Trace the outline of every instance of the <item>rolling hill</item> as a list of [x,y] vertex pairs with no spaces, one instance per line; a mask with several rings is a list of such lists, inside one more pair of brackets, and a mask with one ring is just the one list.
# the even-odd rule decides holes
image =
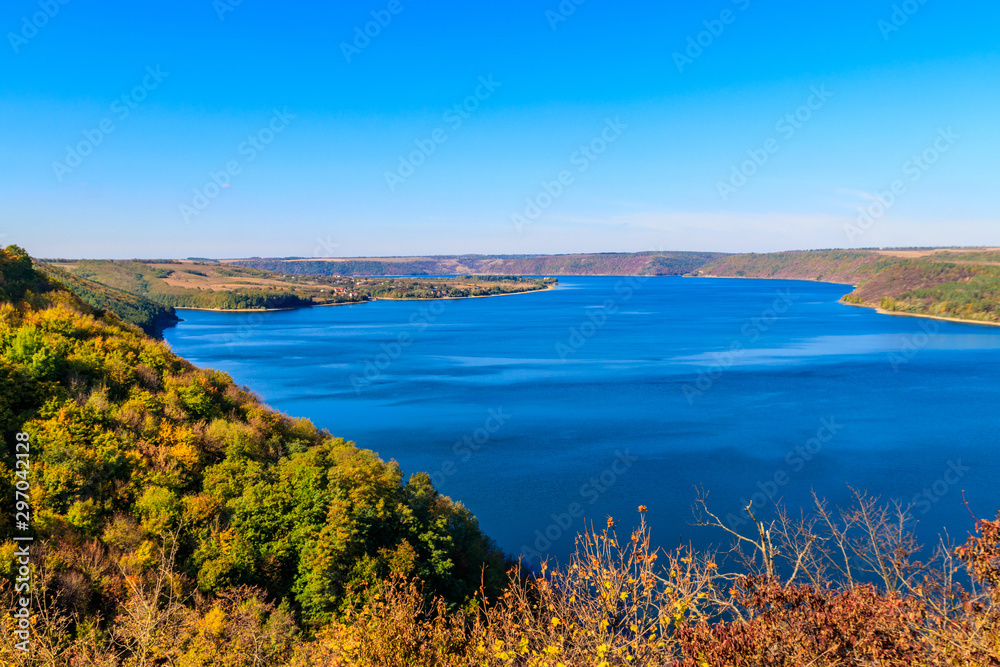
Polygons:
[[566,254],[560,255],[481,255],[369,258],[306,259],[298,258],[258,258],[231,260],[226,262],[241,266],[297,275],[347,276],[454,275],[468,274],[481,275],[543,275],[547,276],[592,275],[680,276],[691,272],[705,264],[724,257],[724,253],[696,252],[641,252],[637,253]]

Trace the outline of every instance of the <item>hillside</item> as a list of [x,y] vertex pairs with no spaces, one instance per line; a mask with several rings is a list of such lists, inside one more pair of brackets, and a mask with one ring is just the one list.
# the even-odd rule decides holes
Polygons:
[[761,254],[732,255],[696,270],[692,275],[705,276],[818,280],[856,285],[856,289],[842,299],[847,303],[880,309],[890,313],[940,317],[988,323],[1000,322],[1000,254],[994,249],[941,249],[905,250],[857,250],[802,251]]
[[45,264],[49,271],[66,273],[92,284],[96,283],[167,307],[230,310],[277,309],[366,302],[378,298],[410,299],[457,298],[528,292],[547,288],[554,284],[553,280],[472,276],[444,279],[341,278],[335,277],[289,275],[261,269],[211,262],[167,260],[130,261],[92,260],[51,260]]
[[974,260],[970,263],[956,263],[926,260],[906,260],[881,272],[844,298],[845,302],[879,308],[887,312],[950,318],[988,323],[1000,322],[1000,265],[982,264]]
[[622,275],[677,276],[686,274],[709,262],[724,257],[723,253],[673,252],[644,252],[640,253],[567,254],[563,255],[501,255],[491,256],[477,255],[383,258],[301,259],[257,258],[226,261],[230,264],[298,275],[346,276],[451,275],[471,274],[482,275],[539,275],[554,276],[577,275]]
[[111,287],[86,279],[53,265],[38,262],[34,264],[38,270],[61,283],[90,306],[98,310],[106,310],[112,312],[125,322],[139,327],[148,334],[159,337],[165,327],[171,326],[179,320],[173,307],[161,305],[143,296]]
[[[35,269],[25,251],[12,246],[0,251],[0,433],[6,444],[30,435],[30,518],[36,541],[33,604],[37,604],[36,642],[66,645],[81,632],[95,648],[120,642],[132,652],[144,640],[150,652],[181,629],[178,619],[190,610],[192,623],[229,599],[255,607],[255,623],[272,622],[305,629],[320,627],[366,587],[394,574],[420,577],[428,592],[458,606],[469,601],[482,584],[491,595],[498,593],[510,562],[479,530],[476,519],[462,506],[436,493],[425,473],[405,479],[398,465],[322,431],[309,422],[276,413],[221,372],[194,368],[163,345],[86,304],[59,282]],[[0,492],[6,509],[0,531],[3,568],[0,586],[7,610],[11,606],[15,491],[15,470],[26,467],[10,444],[0,458]],[[163,604],[162,594],[189,606],[167,607],[163,617],[132,617],[139,608]]]
[[849,284],[857,284],[869,279],[898,260],[883,256],[874,251],[854,250],[824,250],[820,251],[795,251],[772,253],[730,255],[701,267],[691,273],[696,276],[736,277],[799,280],[813,280]]

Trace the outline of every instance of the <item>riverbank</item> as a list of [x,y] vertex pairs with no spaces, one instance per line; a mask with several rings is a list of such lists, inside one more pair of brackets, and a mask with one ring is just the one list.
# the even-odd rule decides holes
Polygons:
[[[874,310],[879,314],[930,319],[955,323],[1000,327],[1000,322],[939,316],[921,313],[914,313],[898,311],[889,311],[878,306],[861,303],[852,303],[841,298],[840,302],[846,305]],[[800,280],[804,282],[815,282],[849,286],[857,289],[858,285],[838,281],[806,278],[730,276],[705,275],[684,277],[723,279],[756,280]]]
[[380,300],[391,301],[426,301],[449,300],[459,300],[521,295],[543,292],[555,289],[559,283],[554,283],[544,288],[496,294],[463,296],[457,297],[408,298],[374,297],[364,301],[313,304],[283,308],[254,308],[232,309],[206,308],[175,306],[175,310],[185,310],[211,312],[240,313],[252,313],[275,312],[298,310],[305,308],[335,306],[360,305]]
[[996,322],[968,319],[954,318],[917,313],[912,313],[896,311],[889,311],[876,307],[875,311],[881,314],[897,316],[912,317],[937,320],[965,324],[971,324],[987,326],[1000,327],[1000,322]]
[[919,313],[912,313],[886,310],[880,307],[863,304],[852,303],[841,300],[840,303],[848,306],[873,310],[878,314],[894,316],[910,317],[935,320],[963,324],[967,324],[1000,327],[1000,322],[993,322],[977,320],[945,317]]
[[332,306],[358,305],[370,302],[371,300],[366,301],[346,302],[315,304],[282,308],[253,308],[231,309],[206,308],[175,306],[175,310],[183,310],[213,312],[240,313],[247,312],[255,313],[270,312],[277,312],[299,310],[305,308]]
[[448,300],[459,300],[496,297],[522,295],[549,291],[558,287],[558,281],[542,289],[538,289],[515,292],[510,292],[498,294],[478,295],[473,295],[462,297],[444,297],[422,298],[405,298],[375,297],[372,301],[380,300],[393,301],[425,301]]

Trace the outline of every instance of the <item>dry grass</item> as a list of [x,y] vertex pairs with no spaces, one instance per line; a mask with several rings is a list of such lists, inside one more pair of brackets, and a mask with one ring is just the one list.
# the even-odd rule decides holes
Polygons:
[[1000,248],[959,248],[955,249],[949,248],[937,248],[935,249],[903,250],[878,250],[877,253],[884,256],[914,259],[929,257],[937,253],[946,252],[960,254],[966,253],[993,252],[999,252]]

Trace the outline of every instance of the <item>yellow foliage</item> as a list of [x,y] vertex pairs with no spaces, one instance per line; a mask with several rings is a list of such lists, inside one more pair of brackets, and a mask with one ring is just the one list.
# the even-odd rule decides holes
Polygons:
[[198,466],[200,459],[200,454],[197,448],[188,443],[181,443],[170,448],[169,453],[169,457],[177,462],[186,470],[193,470]]
[[202,628],[205,633],[215,636],[221,635],[224,629],[226,622],[226,613],[219,605],[215,605],[202,619]]

